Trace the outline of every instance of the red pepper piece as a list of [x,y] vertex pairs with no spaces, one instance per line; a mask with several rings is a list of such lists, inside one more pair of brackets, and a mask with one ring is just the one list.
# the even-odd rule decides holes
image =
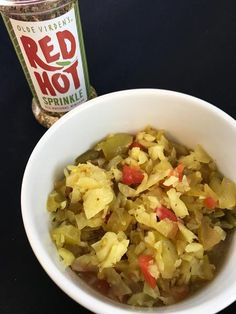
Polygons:
[[217,201],[215,200],[211,197],[206,197],[204,200],[204,204],[206,208],[210,209],[214,209],[217,205]]
[[170,220],[177,222],[178,220],[178,219],[174,213],[169,209],[163,206],[160,207],[155,209],[156,210],[156,214],[159,219],[162,220],[166,218],[168,218]]
[[174,176],[178,177],[180,182],[182,182],[183,176],[183,172],[184,168],[183,164],[180,163],[177,167],[170,171],[169,176]]
[[179,164],[176,168],[177,174],[178,172],[179,181],[182,182],[183,176],[183,172],[184,168],[183,164]]
[[143,172],[138,168],[134,167],[127,166],[129,165],[124,165],[122,171],[122,183],[129,185],[136,185],[141,183],[144,177],[144,176]]
[[129,149],[131,149],[135,147],[139,147],[141,149],[145,148],[143,147],[144,146],[139,143],[134,141],[129,147]]
[[153,257],[150,255],[140,255],[138,258],[138,263],[145,280],[148,284],[150,287],[154,289],[156,286],[157,285],[156,280],[151,274],[148,268],[149,266],[153,264]]

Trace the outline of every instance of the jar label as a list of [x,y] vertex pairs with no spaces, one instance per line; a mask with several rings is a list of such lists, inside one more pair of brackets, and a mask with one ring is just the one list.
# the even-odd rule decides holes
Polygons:
[[85,102],[88,98],[84,73],[80,46],[76,21],[76,13],[74,7],[70,11],[56,18],[48,20],[36,22],[22,21],[10,19],[11,24],[16,36],[17,41],[22,53],[25,63],[27,67],[27,71],[32,81],[34,89],[41,107],[47,111],[54,112],[66,112],[72,109],[81,103]]

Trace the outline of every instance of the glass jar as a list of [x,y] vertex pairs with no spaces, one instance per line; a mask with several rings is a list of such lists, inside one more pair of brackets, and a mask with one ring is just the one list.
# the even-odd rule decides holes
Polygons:
[[96,97],[96,91],[90,85],[79,10],[78,0],[0,0],[0,11],[30,87],[33,95],[32,108],[35,117],[44,127],[49,127],[65,113],[89,99]]

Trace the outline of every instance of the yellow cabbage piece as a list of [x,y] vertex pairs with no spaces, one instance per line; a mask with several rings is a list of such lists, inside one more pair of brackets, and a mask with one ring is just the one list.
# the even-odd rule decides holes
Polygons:
[[72,191],[69,196],[70,198],[71,203],[73,204],[77,204],[81,199],[81,193],[79,189],[80,188],[74,187]]
[[75,259],[75,258],[71,251],[68,250],[64,248],[59,248],[58,251],[59,255],[62,259],[65,266],[67,267],[71,265]]
[[164,151],[164,147],[161,145],[157,145],[149,147],[148,151],[149,155],[152,160],[158,160],[156,159],[162,160],[166,159],[166,158],[163,151]]
[[81,193],[85,193],[87,190],[105,186],[110,184],[109,178],[106,173],[105,170],[88,162],[89,163],[83,164],[79,164],[72,169],[70,173],[66,178],[66,186],[74,188],[75,186],[79,189]]
[[204,163],[208,163],[212,160],[211,158],[202,147],[201,145],[197,145],[194,150],[195,158],[198,161]]
[[79,229],[78,229],[72,225],[63,225],[53,229],[52,228],[51,235],[57,246],[58,247],[62,247],[65,243],[70,244],[80,244],[80,233]]
[[188,244],[185,248],[185,250],[187,253],[191,253],[195,256],[201,259],[202,257],[203,259],[204,250],[203,245],[199,243],[192,243]]
[[101,211],[107,208],[108,205],[112,202],[113,198],[113,190],[109,187],[105,187],[107,188],[100,188],[88,190],[85,194],[83,198],[84,204],[83,202],[84,210],[87,219],[89,219],[93,217]]
[[194,239],[197,239],[197,236],[191,231],[182,224],[183,223],[178,222],[177,225],[178,223],[179,230],[182,235],[184,238],[188,243],[192,243]]
[[155,208],[160,207],[161,207],[161,204],[158,198],[159,197],[153,196],[149,196],[147,197],[148,199],[150,208],[154,210]]
[[219,197],[219,207],[222,208],[226,208],[230,209],[233,208],[236,204],[236,185],[230,180],[224,177],[221,183],[221,191]]
[[229,179],[225,178],[224,177],[222,181],[219,177],[220,176],[214,175],[211,179],[209,184],[211,188],[215,193],[218,197],[219,203],[219,208],[226,209],[224,208],[230,209],[234,208],[236,204],[236,184]]
[[176,242],[176,249],[179,256],[181,256],[185,250],[185,249],[187,245],[187,241],[184,239],[177,239]]
[[168,219],[160,220],[162,221],[157,222],[156,214],[154,213],[147,213],[142,205],[140,205],[135,212],[135,217],[138,222],[151,228],[156,230],[165,236],[169,238],[173,238],[177,232],[177,228],[176,223]]
[[174,245],[170,240],[166,239],[164,240],[158,241],[154,246],[156,250],[156,254],[155,256],[156,262],[161,273],[162,277],[168,279],[173,277],[175,270],[176,269],[175,264],[178,258],[178,257],[175,246]]
[[212,263],[211,265],[209,259],[207,255],[204,255],[201,267],[202,267],[202,279],[207,280],[212,280],[214,275],[215,266]]
[[53,212],[54,212],[59,208],[60,208],[61,203],[58,199],[59,193],[55,191],[54,191],[50,193],[48,197],[47,203],[47,207],[48,211]]
[[159,271],[157,277],[153,276],[153,277],[157,278],[159,277],[159,273],[160,272],[162,276],[162,278],[172,278],[176,269],[176,265],[175,265],[178,258],[176,248],[172,241],[168,239],[162,235],[158,232],[154,231],[149,231],[145,238],[145,243],[151,248],[155,250],[153,252],[155,259]]
[[86,217],[84,212],[78,213],[80,214],[75,215],[75,219],[77,224],[78,229],[81,230],[86,227],[96,228],[101,226],[103,222],[102,216],[101,215],[97,215],[89,219]]
[[176,222],[174,222],[168,219],[164,219],[156,223],[155,227],[155,231],[156,230],[166,237],[171,239],[175,238],[176,232],[177,234],[178,228]]
[[89,253],[91,254],[85,254],[78,257],[74,260],[71,266],[73,270],[81,272],[94,272],[98,270],[98,260],[95,254]]
[[128,213],[126,209],[122,208],[117,208],[119,209],[114,210],[110,216],[106,225],[107,226],[104,226],[105,229],[117,233],[120,231],[126,231],[130,224],[132,220],[132,216]]
[[226,237],[222,229],[221,228],[216,226],[213,228],[209,225],[209,221],[204,217],[199,228],[198,235],[199,239],[202,244],[204,248],[204,250],[210,250],[217,244]]
[[138,193],[136,194],[140,194],[140,193],[145,191],[152,187],[154,185],[158,183],[168,175],[169,171],[170,170],[166,170],[164,171],[160,171],[156,173],[151,174],[148,178],[146,175],[147,174],[144,174],[144,178],[142,182],[137,188],[136,192]]
[[163,171],[168,170],[169,173],[170,169],[174,169],[173,168],[171,164],[167,159],[164,159],[162,160],[155,165],[153,170],[159,172],[159,171]]
[[141,165],[145,163],[148,159],[147,154],[144,152],[138,147],[136,147],[132,148],[129,152],[129,156],[138,162],[138,165]]
[[155,136],[150,134],[151,133],[145,133],[143,137],[144,139],[145,140],[149,142],[151,142],[155,141],[156,137]]
[[118,183],[118,187],[120,192],[126,197],[135,197],[137,193],[136,194],[136,190],[127,185],[122,183]]
[[180,158],[179,161],[181,163],[187,168],[193,170],[200,170],[201,166],[199,161],[196,160],[194,152],[192,152],[188,155]]
[[219,196],[218,198],[218,196],[211,188],[208,184],[204,184],[204,190],[206,197],[210,197],[214,199],[216,201],[218,201]]
[[179,179],[179,178],[175,176],[171,176],[167,178],[163,183],[164,186],[169,186],[167,187],[171,186],[176,187],[177,183],[178,185]]
[[114,294],[119,298],[125,295],[128,295],[132,293],[132,291],[122,278],[120,274],[113,268],[104,268],[102,272],[102,277],[103,279],[103,275],[111,287]]
[[188,210],[184,202],[180,199],[181,193],[176,191],[174,188],[171,188],[167,193],[170,203],[170,205],[172,209],[178,217],[183,218],[188,215],[189,215]]
[[138,292],[140,293],[135,293],[128,299],[127,304],[135,306],[140,306],[151,307],[155,303],[155,299],[154,299],[145,293],[143,292]]
[[116,234],[113,232],[106,232],[104,236],[103,236],[101,240],[93,244],[92,247],[94,249],[99,262],[99,268],[101,269],[105,268],[112,267],[118,262],[121,260],[122,256],[126,253],[129,242],[129,239],[128,241],[124,232],[118,232],[120,233]]

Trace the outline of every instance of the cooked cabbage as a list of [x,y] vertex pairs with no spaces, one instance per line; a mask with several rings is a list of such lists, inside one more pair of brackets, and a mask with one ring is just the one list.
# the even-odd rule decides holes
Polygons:
[[68,165],[64,171],[64,177],[55,183],[53,191],[48,196],[47,207],[52,219],[51,236],[58,250],[59,255],[65,267],[69,267],[94,287],[112,299],[135,306],[144,306],[148,307],[173,304],[183,299],[198,288],[200,284],[213,279],[215,271],[213,253],[220,248],[218,244],[225,240],[228,231],[236,227],[236,185],[218,171],[215,163],[205,150],[199,144],[192,150],[167,139],[164,131],[148,127],[134,135],[120,133],[111,135],[77,158],[74,165]]

